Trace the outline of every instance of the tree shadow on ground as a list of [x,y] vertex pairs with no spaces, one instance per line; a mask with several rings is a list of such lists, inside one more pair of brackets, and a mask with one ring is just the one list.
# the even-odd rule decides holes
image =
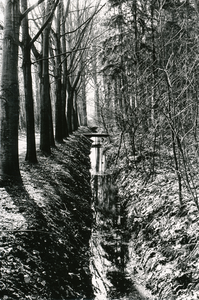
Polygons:
[[[74,168],[74,151],[71,151],[71,158],[68,157],[66,165],[65,160],[65,153],[61,150],[56,148],[53,155],[47,158],[40,155],[41,164],[37,165],[30,165],[24,162],[22,165],[22,169],[24,184],[20,184],[16,185],[9,183],[5,185],[5,189],[16,207],[19,213],[23,215],[25,222],[22,228],[13,228],[12,232],[7,232],[4,236],[4,245],[9,244],[10,250],[6,255],[2,265],[2,283],[4,287],[0,293],[0,297],[7,296],[11,299],[25,299],[28,295],[36,299],[76,299],[80,297],[92,299],[93,295],[89,265],[89,242],[92,218],[92,213],[91,209],[86,209],[90,207],[90,191],[83,192],[87,179],[85,174],[81,173],[81,168]],[[32,187],[39,188],[44,200],[43,205],[39,205],[27,187],[29,183],[25,181],[30,181]],[[59,168],[56,168],[56,172],[52,172],[53,168],[59,164]],[[82,182],[81,188],[77,188],[80,182]],[[67,165],[70,160],[72,162],[68,168]],[[10,274],[5,273],[10,269]]]

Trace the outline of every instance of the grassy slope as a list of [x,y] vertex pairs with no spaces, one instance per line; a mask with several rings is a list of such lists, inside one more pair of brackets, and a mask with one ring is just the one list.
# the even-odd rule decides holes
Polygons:
[[9,183],[5,186],[0,186],[0,255],[1,259],[0,280],[0,299],[62,299],[84,297],[91,298],[93,294],[91,286],[91,279],[89,269],[89,242],[92,219],[92,212],[90,206],[91,197],[90,178],[89,170],[90,166],[89,155],[91,142],[82,135],[83,129],[69,138],[65,143],[52,150],[52,156],[46,157],[38,152],[39,165],[31,165],[22,161],[20,167],[23,180],[23,185],[19,187]]

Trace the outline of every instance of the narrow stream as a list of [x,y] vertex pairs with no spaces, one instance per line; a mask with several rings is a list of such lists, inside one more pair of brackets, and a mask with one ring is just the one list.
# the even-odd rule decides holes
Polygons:
[[91,241],[90,243],[92,256],[90,263],[90,267],[92,275],[92,281],[96,298],[96,300],[110,300],[114,299],[133,300],[137,300],[142,299],[134,287],[133,283],[126,272],[126,265],[128,261],[128,244],[130,236],[127,229],[125,213],[125,208],[118,196],[118,188],[114,185],[112,175],[106,173],[106,159],[102,152],[101,141],[101,137],[93,137],[93,145],[91,153],[91,183],[93,195],[93,205],[95,224],[93,228]]

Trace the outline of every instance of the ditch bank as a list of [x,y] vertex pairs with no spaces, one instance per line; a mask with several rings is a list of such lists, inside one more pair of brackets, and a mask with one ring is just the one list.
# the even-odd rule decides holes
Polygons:
[[82,127],[78,132],[69,137],[65,142],[53,149],[51,156],[47,157],[38,151],[38,157],[39,163],[34,165],[29,164],[23,160],[20,164],[23,186],[14,186],[11,182],[7,182],[6,186],[0,186],[0,194],[1,198],[0,207],[0,298],[4,300],[15,299],[43,300],[70,299],[93,299],[93,291],[89,266],[90,256],[89,239],[90,241],[93,214],[91,209],[90,164],[89,155],[92,142],[82,134],[88,130]]
[[[199,226],[198,207],[184,181],[183,184],[182,192],[183,197],[181,206],[179,199],[179,184],[177,176],[170,164],[171,158],[166,151],[155,156],[149,156],[147,152],[138,161],[135,157],[126,155],[126,149],[121,149],[121,153],[114,171],[116,183],[119,188],[118,194],[125,209],[127,219],[126,223],[130,237],[128,245],[129,255],[129,259],[126,265],[126,270],[130,278],[140,290],[146,294],[147,299],[160,300],[190,300],[199,299],[199,266],[198,262],[199,248]],[[113,161],[114,155],[118,155],[118,151],[113,152],[113,145],[110,152],[111,163]],[[197,176],[192,183],[196,188],[195,190],[198,194],[198,189],[196,185]]]
[[110,300],[114,299],[127,300],[137,300],[152,299],[150,293],[145,289],[143,284],[139,285],[135,281],[135,277],[130,276],[135,272],[129,272],[128,265],[130,260],[132,265],[132,254],[129,248],[129,244],[131,236],[127,223],[128,219],[125,200],[119,196],[120,186],[116,181],[117,177],[115,177],[114,172],[110,172],[106,167],[106,156],[104,152],[102,135],[93,133],[93,142],[91,154],[91,183],[93,198],[93,204],[95,219],[94,225],[92,229],[91,242],[90,241],[92,255],[91,262],[92,279],[96,300]]

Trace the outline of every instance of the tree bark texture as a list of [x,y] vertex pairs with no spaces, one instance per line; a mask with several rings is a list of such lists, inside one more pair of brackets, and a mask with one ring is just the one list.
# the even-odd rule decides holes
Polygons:
[[[51,114],[50,105],[50,94],[49,73],[49,63],[48,59],[49,53],[49,42],[50,26],[50,22],[45,28],[43,32],[43,48],[42,50],[43,54],[42,69],[41,90],[41,110],[40,137],[40,148],[44,153],[49,154],[51,153],[50,144],[50,112]],[[47,2],[47,4],[45,14],[48,15],[49,11],[49,2]]]
[[[28,22],[28,18],[27,16],[23,18],[22,25],[22,40],[23,44],[22,48],[23,52],[23,65],[24,85],[25,95],[26,117],[26,127],[27,145],[27,149],[26,156],[25,160],[30,162],[32,163],[36,163],[37,161],[36,151],[35,134],[34,108],[33,92],[32,85],[31,63],[30,50],[30,43]],[[22,9],[22,13],[23,12],[27,10],[27,0],[21,0]]]
[[70,84],[69,80],[68,78],[67,87],[68,96],[67,103],[67,121],[68,133],[71,134],[72,134],[73,130],[73,104],[74,92]]
[[[65,138],[69,136],[67,123],[66,114],[66,99],[67,79],[67,57],[68,56],[64,55],[62,57],[62,88],[61,86],[62,92],[62,130],[63,138]],[[70,4],[70,0],[68,0],[66,11],[66,15],[64,12],[64,5],[63,0],[59,1],[61,2],[61,47],[62,53],[66,53],[66,39],[65,34],[66,28],[65,30],[66,22],[66,18],[68,14]]]
[[2,71],[1,86],[0,109],[0,175],[4,178],[9,175],[15,179],[20,179],[19,163],[18,156],[18,134],[19,112],[19,97],[18,74],[18,56],[19,34],[20,21],[19,0],[11,1],[6,1],[4,30],[3,47],[3,54]]
[[86,99],[87,101],[86,92],[86,79],[85,70],[83,70],[82,73],[81,79],[82,93],[81,93],[82,95],[80,101],[81,99],[80,103],[81,107],[80,111],[81,113],[81,124],[82,126],[86,126],[88,125],[87,120],[87,104]]
[[61,23],[60,25],[61,9],[61,4],[59,4],[57,8],[56,28],[56,56],[55,60],[56,76],[56,87],[55,114],[55,138],[57,142],[63,142],[62,125],[62,120],[63,122],[62,115],[62,99],[61,80],[61,55],[60,57],[61,51],[61,47],[60,38],[61,40],[60,33],[60,29]]

